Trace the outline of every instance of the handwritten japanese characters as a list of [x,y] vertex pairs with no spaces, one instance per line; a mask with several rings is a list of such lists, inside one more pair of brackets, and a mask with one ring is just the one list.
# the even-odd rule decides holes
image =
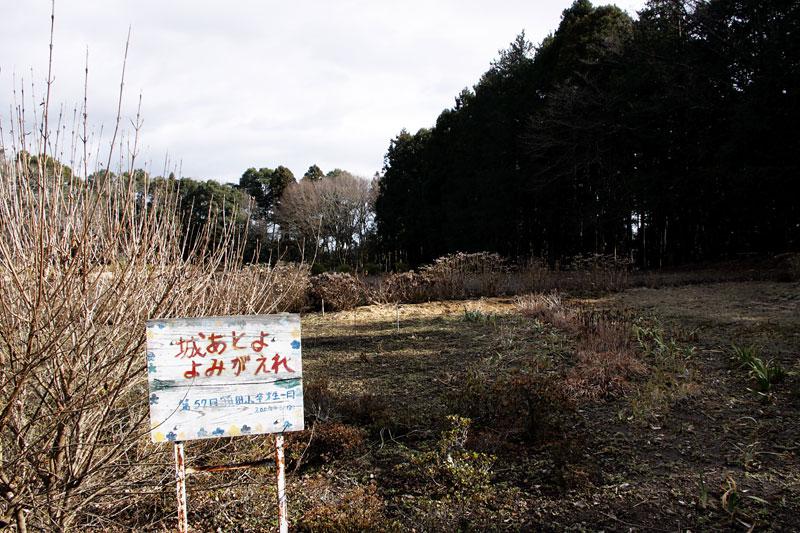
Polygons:
[[297,314],[172,319],[147,321],[146,356],[150,406],[151,438],[153,442],[178,441],[240,435],[298,431],[304,428],[300,318]]

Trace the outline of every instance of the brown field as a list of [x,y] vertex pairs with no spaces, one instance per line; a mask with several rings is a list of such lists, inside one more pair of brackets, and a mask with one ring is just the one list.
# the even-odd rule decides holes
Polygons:
[[[527,308],[510,297],[399,306],[365,306],[352,311],[306,315],[303,320],[307,430],[288,439],[290,525],[300,530],[612,530],[617,531],[744,530],[790,530],[798,527],[800,504],[800,379],[800,283],[733,282],[654,289],[641,288],[598,299],[566,300],[555,311]],[[272,468],[194,475],[189,482],[190,521],[198,530],[247,531],[273,529],[275,508]],[[776,362],[788,373],[762,393],[746,368],[732,358],[734,345],[759,347],[758,358]],[[270,438],[244,438],[219,452],[220,462],[259,459],[269,453]],[[171,527],[172,493],[168,484],[154,505],[164,515],[162,526]],[[190,466],[201,443],[187,445]]]

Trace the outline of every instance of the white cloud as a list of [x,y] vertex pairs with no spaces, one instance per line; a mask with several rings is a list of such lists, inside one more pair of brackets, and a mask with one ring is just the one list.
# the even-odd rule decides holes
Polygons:
[[[478,0],[410,1],[402,2],[356,0],[279,2],[255,0],[224,2],[189,0],[154,1],[86,0],[79,2],[56,1],[55,58],[55,102],[68,102],[70,109],[82,100],[84,54],[89,48],[89,119],[109,127],[114,117],[124,44],[129,25],[132,29],[125,93],[125,116],[129,120],[135,113],[138,92],[143,92],[143,141],[155,169],[159,169],[166,152],[182,161],[183,175],[235,181],[246,167],[287,165],[299,176],[314,162],[325,170],[340,167],[368,176],[380,169],[389,140],[403,128],[413,131],[433,124],[440,110],[450,106],[461,88],[474,84],[498,53],[523,29],[535,43],[557,27],[562,10],[569,6],[570,0],[484,2]],[[46,73],[49,24],[49,1],[0,0],[4,21],[0,35],[0,113],[6,121],[11,100],[12,73],[29,80],[31,66],[40,89]],[[644,1],[622,1],[617,4],[633,13]]]

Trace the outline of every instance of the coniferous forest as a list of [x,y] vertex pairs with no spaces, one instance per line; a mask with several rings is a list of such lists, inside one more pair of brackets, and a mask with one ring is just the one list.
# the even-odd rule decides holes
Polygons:
[[473,86],[459,93],[452,108],[442,111],[433,127],[413,133],[403,130],[390,142],[376,206],[377,229],[382,247],[395,260],[417,265],[454,251],[493,251],[513,258],[544,257],[551,263],[576,254],[607,253],[632,258],[639,267],[658,267],[797,249],[800,239],[800,184],[798,180],[800,81],[800,4],[791,0],[718,0],[712,1],[652,0],[635,20],[615,6],[594,6],[587,0],[576,0],[564,13],[558,29],[537,45],[520,34]]

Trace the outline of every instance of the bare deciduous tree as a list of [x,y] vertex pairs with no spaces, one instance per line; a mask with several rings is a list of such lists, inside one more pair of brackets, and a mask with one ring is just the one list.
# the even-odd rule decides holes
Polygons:
[[322,178],[318,180],[305,180],[289,186],[284,193],[277,214],[277,218],[283,232],[290,237],[308,243],[314,242],[321,247],[323,251],[331,255],[341,262],[361,259],[355,256],[360,251],[373,227],[376,188],[372,182],[341,171],[339,174]]

